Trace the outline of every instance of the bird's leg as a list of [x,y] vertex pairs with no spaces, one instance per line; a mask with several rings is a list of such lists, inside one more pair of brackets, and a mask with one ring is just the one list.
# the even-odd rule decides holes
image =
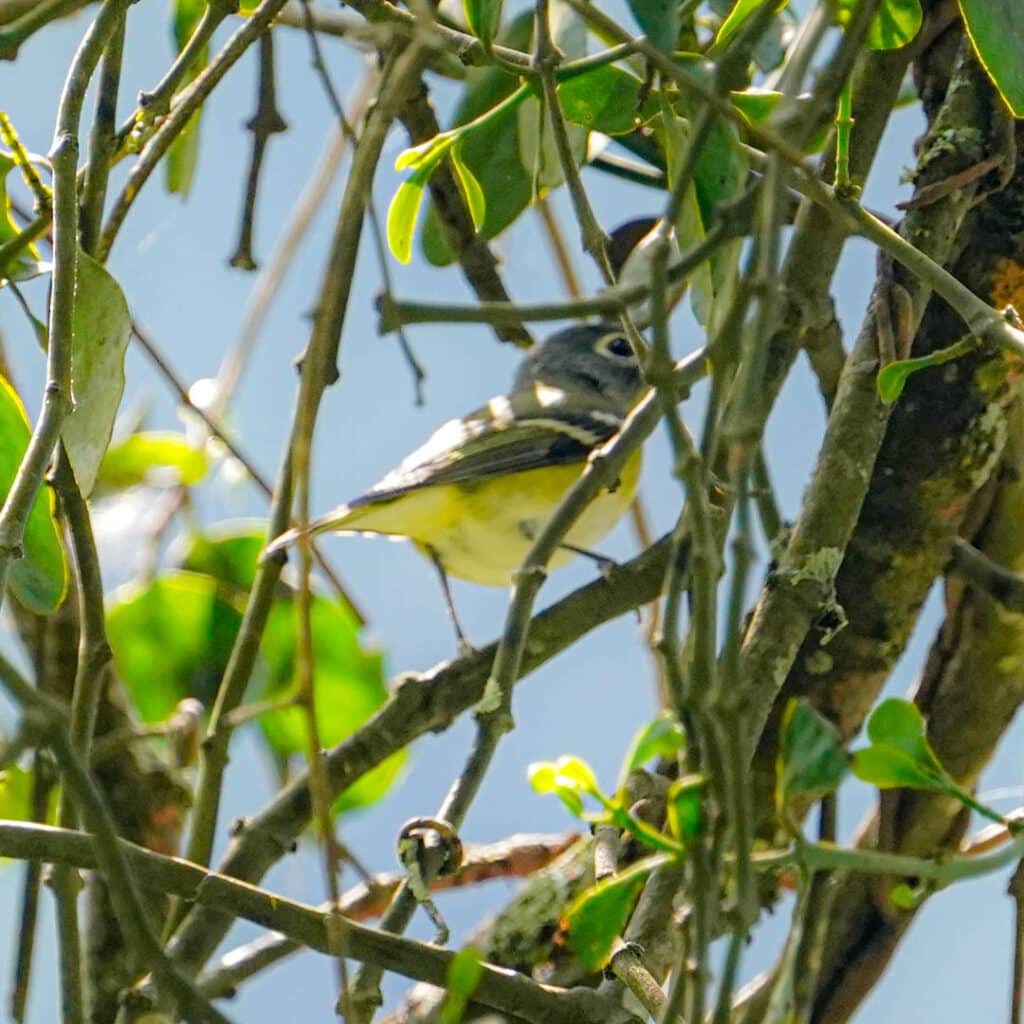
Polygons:
[[567,543],[561,543],[561,548],[592,560],[597,566],[602,575],[607,578],[611,571],[618,566],[618,563],[613,559],[596,552]]
[[436,550],[428,545],[424,545],[424,549],[428,555],[438,574],[448,615],[456,635],[458,651],[460,656],[466,656],[475,652],[476,648],[469,642],[461,626],[455,606],[448,576],[441,560]]

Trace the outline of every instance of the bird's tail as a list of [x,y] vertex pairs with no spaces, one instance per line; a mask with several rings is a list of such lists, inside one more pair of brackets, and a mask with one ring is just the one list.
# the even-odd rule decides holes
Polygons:
[[304,536],[311,538],[323,533],[339,528],[348,517],[350,510],[348,506],[341,506],[331,512],[311,521],[307,529],[293,528],[279,535],[266,546],[262,555],[262,560],[270,557],[294,544]]

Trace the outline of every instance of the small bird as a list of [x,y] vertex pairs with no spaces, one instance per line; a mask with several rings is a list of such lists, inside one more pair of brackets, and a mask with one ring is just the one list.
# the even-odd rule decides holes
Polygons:
[[[507,586],[540,530],[582,473],[590,454],[616,434],[644,387],[637,360],[621,329],[611,324],[578,325],[557,332],[528,352],[519,368],[509,394],[497,396],[469,415],[446,423],[366,493],[309,523],[309,536],[327,532],[380,534],[408,538],[433,562],[440,575],[446,601],[461,647],[467,647],[451,599],[448,575],[487,585]],[[550,565],[555,568],[580,553],[607,562],[590,550],[618,521],[633,500],[642,458],[639,449],[628,461],[615,488],[598,495],[572,527]],[[295,542],[301,531],[291,529],[269,544],[268,554]]]

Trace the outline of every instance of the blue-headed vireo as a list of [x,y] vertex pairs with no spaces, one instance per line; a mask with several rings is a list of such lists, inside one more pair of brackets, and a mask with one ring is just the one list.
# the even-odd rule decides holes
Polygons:
[[[331,531],[407,537],[438,566],[448,597],[445,573],[482,584],[506,586],[523,561],[534,538],[582,471],[590,454],[616,433],[643,389],[641,373],[625,335],[613,324],[578,325],[559,331],[529,351],[518,370],[510,394],[495,397],[477,411],[448,422],[367,492],[310,523],[310,535]],[[637,451],[624,468],[617,488],[599,494],[571,528],[551,564],[555,568],[600,541],[630,506],[639,476],[642,455]],[[269,553],[297,540],[300,531],[290,530],[272,542]]]

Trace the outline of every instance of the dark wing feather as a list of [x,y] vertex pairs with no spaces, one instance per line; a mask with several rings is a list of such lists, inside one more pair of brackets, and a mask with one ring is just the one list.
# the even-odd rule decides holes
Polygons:
[[431,486],[476,482],[495,476],[584,461],[594,449],[611,438],[619,426],[614,416],[601,412],[531,409],[517,415],[495,416],[492,403],[470,416],[444,424],[420,449],[413,453],[369,491],[348,504],[352,508],[390,500],[412,491]]

